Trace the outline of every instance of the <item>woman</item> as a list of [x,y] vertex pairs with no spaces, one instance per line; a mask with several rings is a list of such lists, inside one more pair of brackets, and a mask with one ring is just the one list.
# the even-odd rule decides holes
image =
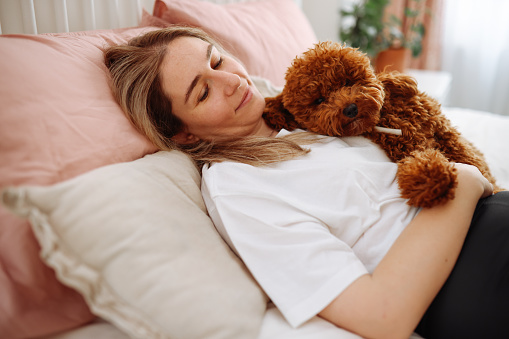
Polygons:
[[492,188],[475,167],[457,163],[458,183],[456,197],[445,205],[421,210],[410,207],[399,196],[395,179],[396,165],[388,160],[382,150],[362,137],[334,138],[272,130],[263,119],[264,100],[241,64],[204,33],[195,29],[172,27],[133,39],[128,45],[115,46],[105,51],[105,61],[112,75],[114,94],[133,124],[162,150],[182,149],[203,165],[202,192],[210,214],[221,235],[243,260],[254,276],[292,325],[297,326],[317,314],[338,326],[367,337],[407,338],[414,330],[429,338],[492,337],[504,332],[509,313],[509,253],[505,246],[509,241],[509,196],[504,192],[492,196]]

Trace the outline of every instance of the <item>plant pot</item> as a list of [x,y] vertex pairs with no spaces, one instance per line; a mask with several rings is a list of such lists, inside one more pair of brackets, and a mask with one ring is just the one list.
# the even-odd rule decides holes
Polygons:
[[384,71],[397,71],[403,73],[408,69],[410,63],[411,57],[411,50],[406,48],[390,48],[383,51],[379,52],[375,60],[375,71],[378,73]]

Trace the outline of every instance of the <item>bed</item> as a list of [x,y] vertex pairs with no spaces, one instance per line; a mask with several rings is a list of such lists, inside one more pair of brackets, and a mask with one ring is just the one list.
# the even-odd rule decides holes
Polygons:
[[[0,38],[0,187],[3,191],[0,211],[0,337],[4,339],[29,338],[75,339],[86,338],[151,338],[340,339],[359,338],[317,317],[294,329],[269,301],[244,266],[219,237],[206,213],[199,189],[200,178],[198,170],[186,156],[178,152],[159,152],[129,124],[110,93],[107,71],[102,62],[102,48],[108,44],[121,43],[138,34],[174,23],[197,25],[214,35],[243,62],[264,96],[274,96],[283,84],[285,69],[295,56],[313,45],[317,39],[297,0],[228,1],[166,0],[129,1],[57,0],[21,0],[15,10],[23,13],[21,21],[6,14],[14,2],[0,0],[2,31]],[[446,107],[444,111],[465,136],[482,150],[500,184],[509,188],[509,118],[485,112]],[[17,31],[33,34],[11,34],[8,23],[24,26]],[[66,13],[74,13],[81,23],[70,23]],[[49,24],[34,23],[36,19],[49,19]]]

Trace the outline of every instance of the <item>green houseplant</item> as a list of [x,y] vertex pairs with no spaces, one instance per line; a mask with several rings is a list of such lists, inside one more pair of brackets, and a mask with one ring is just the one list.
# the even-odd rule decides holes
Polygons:
[[[400,57],[407,58],[406,64],[408,63],[410,54],[414,57],[418,57],[422,52],[422,43],[426,32],[424,22],[424,17],[430,13],[424,6],[424,0],[409,0],[403,14],[402,18],[392,15],[386,19],[385,14],[385,9],[391,0],[361,0],[353,4],[351,8],[341,10],[342,20],[342,26],[340,32],[340,39],[349,46],[356,47],[368,54],[375,64],[383,59],[388,55],[400,55]],[[382,65],[377,65],[377,69],[383,69]],[[392,60],[392,63],[401,63],[401,61],[396,62]],[[395,68],[406,68],[403,66]],[[387,51],[386,55],[381,54]]]
[[383,44],[381,40],[383,31],[385,26],[384,21],[384,11],[390,0],[364,0],[353,4],[351,8],[341,10],[342,26],[340,30],[340,40],[352,47],[356,47],[368,54],[369,58],[374,58],[379,52],[384,49]]

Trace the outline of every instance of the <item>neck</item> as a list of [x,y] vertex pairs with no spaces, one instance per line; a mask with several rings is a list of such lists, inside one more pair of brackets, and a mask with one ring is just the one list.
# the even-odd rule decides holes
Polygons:
[[271,130],[271,131],[268,137],[275,137],[278,133],[279,132],[275,130]]
[[278,133],[280,131],[275,130],[267,125],[267,123],[263,120],[262,119],[262,124],[255,135],[261,136],[264,137],[275,137]]

